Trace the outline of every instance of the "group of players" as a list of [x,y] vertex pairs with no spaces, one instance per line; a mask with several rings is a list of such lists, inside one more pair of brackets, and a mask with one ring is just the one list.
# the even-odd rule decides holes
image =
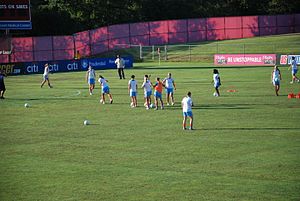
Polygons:
[[[161,81],[158,76],[154,84],[150,81],[150,75],[144,75],[144,79],[141,87],[144,91],[144,105],[148,111],[153,106],[157,111],[159,103],[162,110],[164,109],[164,103],[162,99],[162,95],[163,87],[165,87],[166,91],[166,101],[167,105],[175,105],[174,96],[174,90],[176,90],[176,86],[173,78],[172,77],[171,73],[168,73],[168,76]],[[190,125],[189,129],[193,131],[193,116],[192,109],[193,103],[191,97],[191,92],[188,92],[186,97],[184,97],[181,103],[183,111],[183,129],[186,130],[186,122],[188,117],[190,120]],[[128,83],[128,93],[131,99],[130,107],[133,108],[138,107],[137,96],[138,83],[135,79],[135,75],[131,75],[131,78]],[[105,95],[107,94],[110,100],[111,105],[113,102],[112,94],[110,93],[110,89],[108,84],[108,80],[101,75],[99,75],[98,81],[101,86],[101,96],[100,103],[105,104]],[[90,95],[93,95],[93,91],[95,87],[95,82],[96,74],[94,69],[90,65],[86,75],[86,80],[89,85],[89,91]],[[151,103],[152,89],[155,89],[153,94],[155,103],[153,104]],[[122,78],[125,76],[122,74]]]
[[[164,103],[162,97],[163,88],[165,88],[166,94],[166,105],[175,105],[174,94],[174,90],[176,90],[176,85],[171,73],[168,73],[167,77],[162,80],[157,76],[155,83],[152,83],[150,80],[151,75],[144,75],[143,82],[141,86],[144,91],[144,105],[147,111],[148,110],[153,107],[158,110],[160,103],[160,107],[163,111],[164,107]],[[183,130],[187,130],[186,125],[187,118],[189,118],[190,122],[189,130],[193,130],[193,115],[192,110],[193,102],[191,96],[191,92],[187,92],[187,96],[182,99],[181,103],[183,114],[183,122],[182,124]],[[137,96],[138,84],[135,79],[135,75],[131,75],[131,78],[128,82],[128,93],[131,99],[130,106],[132,108],[138,107]],[[101,75],[99,75],[98,81],[101,86],[101,96],[100,103],[105,104],[105,95],[109,96],[109,103],[112,104],[113,102],[112,94],[110,93],[110,89],[108,84],[108,80]],[[89,85],[89,91],[90,95],[93,95],[93,91],[95,87],[95,83],[96,75],[95,71],[90,65],[86,73],[86,80]],[[221,86],[221,82],[218,70],[214,68],[213,73],[213,77],[214,87],[216,91],[214,94],[216,96],[220,96],[219,87]],[[151,100],[152,93],[152,89],[155,89],[153,94],[154,98],[154,104],[152,104],[152,98]],[[120,75],[120,79],[126,79],[123,73]]]
[[[281,79],[282,79],[280,70],[279,70],[278,66],[275,65],[273,70],[271,74],[271,81],[274,87],[276,96],[279,96],[280,83]],[[292,59],[290,67],[287,69],[290,70],[291,68],[292,77],[292,81],[290,83],[292,84],[297,82],[298,84],[300,81],[296,74],[297,74],[298,70],[296,58],[293,56],[292,55]]]

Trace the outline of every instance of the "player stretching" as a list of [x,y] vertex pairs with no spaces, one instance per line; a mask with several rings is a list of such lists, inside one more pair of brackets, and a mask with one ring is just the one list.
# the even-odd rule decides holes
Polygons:
[[99,77],[98,82],[100,83],[102,90],[101,96],[100,103],[105,104],[105,94],[107,94],[110,99],[110,104],[114,103],[113,102],[113,99],[111,93],[110,95],[110,90],[108,85],[107,82],[108,82],[103,76],[99,75]]
[[183,116],[183,122],[182,127],[183,125],[183,130],[186,130],[186,122],[188,116],[190,119],[190,128],[188,129],[193,130],[193,116],[192,109],[193,103],[191,97],[191,92],[188,92],[186,97],[183,98],[181,104],[182,102]]
[[163,81],[164,86],[165,84],[166,90],[166,101],[168,106],[170,103],[170,97],[172,102],[171,104],[174,105],[175,101],[174,103],[174,98],[173,93],[174,95],[174,90],[176,90],[176,88],[174,80],[171,76],[171,73],[168,73],[168,77],[166,77]]
[[151,88],[151,83],[149,79],[148,80],[148,75],[145,75],[144,77],[144,81],[141,87],[142,88],[144,88],[144,96],[146,109],[149,110],[150,106],[151,98],[152,91]]
[[158,99],[160,100],[161,104],[161,108],[163,111],[164,107],[162,99],[162,89],[164,85],[163,84],[160,80],[161,79],[157,77],[156,82],[153,86],[155,90],[154,94],[155,100],[155,108],[157,111],[158,107]]
[[41,84],[41,89],[46,82],[47,80],[49,88],[53,88],[52,87],[50,83],[49,76],[50,69],[49,71],[49,65],[47,64],[45,64],[44,69],[43,80]]
[[280,95],[278,94],[280,87],[281,74],[279,68],[275,65],[273,70],[272,73],[272,82],[275,88],[275,90],[276,96]]
[[135,79],[135,75],[132,75],[131,78],[131,80],[129,80],[128,85],[128,92],[131,98],[131,103],[130,105],[133,109],[133,107],[137,107],[137,100],[136,95],[137,97],[137,81]]
[[95,87],[95,79],[96,75],[94,69],[93,70],[91,66],[89,66],[88,71],[86,73],[86,81],[88,82],[89,86],[89,91],[90,95],[93,95],[93,91]]
[[215,91],[214,96],[218,97],[219,95],[220,97],[219,88],[218,90],[219,86],[220,88],[221,82],[218,70],[216,69],[214,69],[213,72],[213,78],[214,86],[216,93]]
[[292,56],[291,66],[290,65],[289,69],[291,68],[292,70],[292,81],[289,83],[293,84],[295,82],[299,82],[299,79],[296,75],[298,71],[297,62],[294,56]]

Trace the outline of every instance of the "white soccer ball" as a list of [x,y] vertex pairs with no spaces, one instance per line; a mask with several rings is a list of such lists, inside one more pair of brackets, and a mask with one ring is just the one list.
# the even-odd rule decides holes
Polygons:
[[30,107],[31,106],[27,103],[25,103],[24,106],[26,108]]
[[154,108],[155,106],[155,104],[150,104],[150,108]]
[[213,96],[217,97],[219,95],[215,92],[214,91]]
[[90,125],[90,121],[88,120],[84,120],[84,125]]

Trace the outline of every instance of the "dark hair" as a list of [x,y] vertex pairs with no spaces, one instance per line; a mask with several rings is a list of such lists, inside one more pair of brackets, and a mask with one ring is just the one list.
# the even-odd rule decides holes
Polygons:
[[134,79],[135,77],[135,75],[131,75],[131,78]]
[[219,73],[217,69],[213,69],[213,73],[216,74],[218,74]]
[[191,92],[190,91],[186,94],[189,96],[191,96]]
[[160,79],[159,77],[156,78],[158,82]]
[[148,75],[146,74],[145,73],[144,77],[148,78]]
[[101,75],[99,75],[99,78],[105,78]]
[[292,56],[292,60],[296,59],[294,58],[296,57]]

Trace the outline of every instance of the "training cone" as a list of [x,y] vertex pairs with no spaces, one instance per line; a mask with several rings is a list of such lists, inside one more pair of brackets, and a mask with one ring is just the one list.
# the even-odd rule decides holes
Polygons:
[[288,98],[291,99],[291,98],[295,98],[295,94],[291,93],[289,95],[288,93]]

